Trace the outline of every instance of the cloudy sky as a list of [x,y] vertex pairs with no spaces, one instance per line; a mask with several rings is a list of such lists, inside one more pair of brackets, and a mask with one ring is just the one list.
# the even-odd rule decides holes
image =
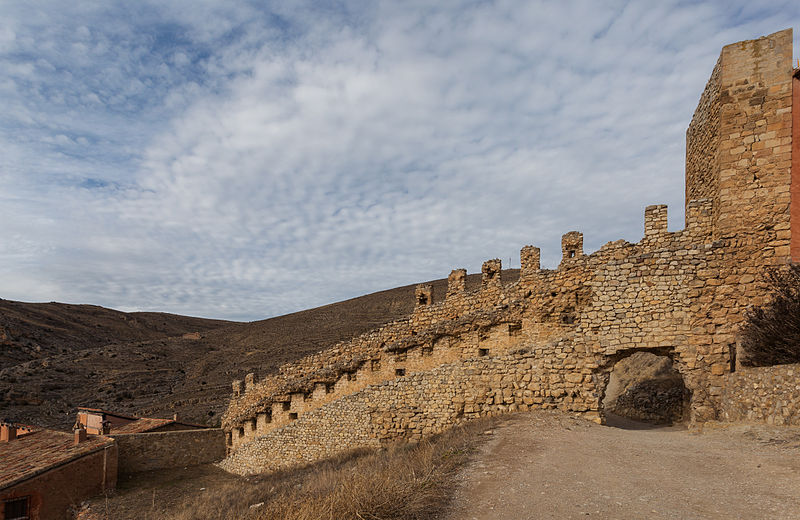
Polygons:
[[800,1],[649,2],[415,1],[110,1],[50,2],[3,0],[0,4],[0,298],[91,303],[126,310],[153,310],[239,320],[261,319],[401,285],[445,277],[453,267],[479,271],[483,259],[501,258],[506,266],[519,267],[518,250],[527,243],[541,246],[545,268],[557,265],[563,232],[584,231],[587,252],[615,239],[640,240],[645,205],[668,203],[672,230],[682,227],[684,132],[722,45],[793,27],[800,38]]

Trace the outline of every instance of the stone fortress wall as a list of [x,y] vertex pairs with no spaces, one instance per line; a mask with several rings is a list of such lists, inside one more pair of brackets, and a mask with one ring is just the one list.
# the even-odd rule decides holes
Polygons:
[[[538,248],[527,246],[520,252],[520,280],[504,285],[499,259],[483,263],[481,288],[467,293],[464,269],[451,272],[445,299],[436,302],[429,286],[418,286],[413,315],[281,368],[279,374],[257,381],[253,374],[233,383],[233,398],[222,420],[229,456],[221,465],[232,472],[249,474],[312,461],[355,447],[376,446],[398,439],[417,440],[473,417],[534,408],[560,408],[601,422],[605,418],[602,403],[610,371],[618,360],[643,350],[670,357],[692,395],[687,418],[694,421],[735,418],[800,422],[800,397],[790,380],[799,368],[742,369],[737,362],[736,333],[748,305],[765,303],[764,269],[791,262],[790,244],[799,226],[791,226],[792,128],[792,34],[790,30],[724,47],[687,131],[685,229],[668,232],[666,205],[648,206],[644,218],[644,237],[638,242],[612,241],[590,255],[583,254],[583,235],[573,231],[562,236],[562,260],[557,270],[540,270]],[[779,372],[785,384],[776,387],[785,397],[766,397],[763,390],[750,392],[753,377],[764,380]]]

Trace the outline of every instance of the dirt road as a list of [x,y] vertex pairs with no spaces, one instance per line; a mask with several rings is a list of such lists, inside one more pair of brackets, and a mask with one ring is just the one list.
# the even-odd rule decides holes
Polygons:
[[472,462],[460,474],[455,508],[447,520],[604,518],[622,519],[800,519],[800,428],[785,429],[762,426],[706,426],[702,432],[676,427],[638,430],[634,423],[621,423],[624,428],[601,426],[555,412],[537,412],[516,415],[498,426]]

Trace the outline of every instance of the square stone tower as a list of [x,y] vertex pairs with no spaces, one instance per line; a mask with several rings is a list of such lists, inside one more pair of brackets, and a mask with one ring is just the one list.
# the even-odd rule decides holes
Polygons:
[[[741,254],[763,265],[786,263],[791,257],[790,243],[795,242],[796,260],[800,260],[800,235],[799,225],[792,226],[791,215],[800,224],[800,196],[792,202],[791,192],[797,189],[797,178],[792,186],[793,149],[796,162],[800,138],[792,140],[800,129],[793,127],[793,103],[793,84],[798,85],[792,65],[792,30],[788,29],[757,39],[724,46],[687,131],[686,162],[686,205],[692,200],[705,198],[713,200],[712,225],[714,239],[734,237]],[[795,168],[795,177],[800,176],[799,168]]]

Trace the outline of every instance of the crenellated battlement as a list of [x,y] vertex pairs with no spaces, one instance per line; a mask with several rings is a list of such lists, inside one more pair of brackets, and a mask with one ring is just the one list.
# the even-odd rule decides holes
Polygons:
[[499,289],[501,285],[502,267],[501,260],[497,259],[491,259],[493,260],[488,260],[483,263],[481,271],[482,276],[481,281],[481,290],[495,290]]
[[466,269],[453,269],[448,277],[447,295],[447,299],[462,297],[466,291],[466,279],[467,273]]
[[[583,250],[583,234],[576,231],[567,232],[562,239],[562,262],[556,270],[542,270],[540,266],[540,248],[525,245],[520,252],[520,281],[503,284],[500,259],[488,260],[482,264],[480,288],[466,291],[466,269],[454,269],[448,277],[447,296],[436,302],[431,284],[420,284],[414,289],[415,309],[408,319],[399,320],[296,362],[282,366],[278,375],[258,381],[253,373],[233,383],[232,401],[222,425],[230,431],[229,442],[233,449],[255,437],[287,424],[310,411],[363,388],[455,360],[503,353],[525,341],[547,342],[581,328],[581,312],[591,298],[592,289],[586,273],[608,270],[614,266],[639,263],[640,258],[680,247],[688,251],[701,247],[711,235],[707,225],[711,201],[692,201],[693,212],[686,230],[670,233],[666,229],[667,207],[663,205],[649,206],[644,213],[645,237],[638,243],[612,242],[588,256]],[[536,307],[527,313],[521,311],[526,307]]]
[[766,296],[761,281],[765,268],[788,262],[790,238],[798,233],[788,215],[800,212],[790,199],[792,98],[791,31],[783,31],[764,38],[724,47],[687,132],[685,228],[669,232],[667,205],[651,205],[644,209],[643,236],[637,243],[615,240],[588,254],[584,252],[583,234],[572,230],[561,237],[561,261],[556,269],[541,269],[539,247],[521,248],[519,280],[505,283],[500,259],[483,262],[480,287],[468,291],[466,269],[455,269],[449,274],[446,294],[437,301],[430,283],[415,287],[413,314],[285,366],[259,381],[253,373],[233,382],[231,403],[223,418],[230,456],[223,465],[230,471],[249,473],[310,461],[358,446],[377,446],[395,439],[417,440],[467,418],[535,408],[559,408],[603,422],[603,400],[613,364],[633,353],[647,350],[669,358],[692,395],[688,415],[695,422],[721,417],[727,376],[735,369],[736,335],[747,305],[762,303]]
[[644,222],[644,238],[649,240],[658,238],[658,237],[667,233],[668,231],[668,223],[667,206],[662,204],[663,205],[653,205],[649,206],[645,209]]
[[584,256],[583,247],[583,234],[577,231],[570,231],[562,236],[561,242],[562,254],[562,265],[579,259]]

